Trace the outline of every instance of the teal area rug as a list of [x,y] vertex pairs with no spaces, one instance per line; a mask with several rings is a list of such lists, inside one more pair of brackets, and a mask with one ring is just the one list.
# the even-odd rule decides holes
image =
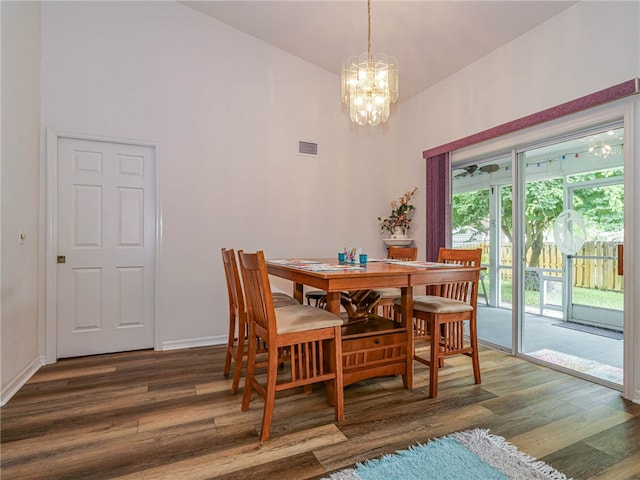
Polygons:
[[334,473],[322,480],[418,480],[422,479],[457,480],[570,480],[562,473],[520,451],[501,437],[489,434],[488,430],[477,429],[456,433],[429,441],[426,445],[419,444],[408,449],[358,464],[353,468]]

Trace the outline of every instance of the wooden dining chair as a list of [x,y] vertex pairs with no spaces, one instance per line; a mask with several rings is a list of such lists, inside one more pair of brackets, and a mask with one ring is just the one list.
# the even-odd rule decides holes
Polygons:
[[[394,318],[393,312],[394,306],[393,300],[400,296],[401,292],[399,288],[384,288],[372,290],[372,291],[380,297],[376,307],[381,311],[381,315],[387,318]],[[400,247],[392,246],[388,248],[387,259],[391,259],[407,261],[417,261],[418,247]]]
[[[234,361],[234,369],[231,393],[237,393],[242,372],[244,360],[248,355],[248,347],[247,343],[248,329],[247,314],[240,276],[234,250],[222,248],[222,256],[228,293],[229,311],[229,317],[228,338],[224,368],[224,375],[229,376],[231,369],[231,362]],[[278,307],[290,305],[300,305],[292,296],[282,293],[273,293],[274,306]],[[257,352],[266,352],[266,346],[260,342],[257,348]]]
[[[239,256],[240,264],[248,310],[249,328],[249,339],[258,339],[267,346],[267,362],[266,383],[261,383],[256,373],[258,347],[258,341],[249,341],[249,353],[242,407],[242,411],[249,410],[253,389],[264,399],[264,410],[260,435],[260,441],[269,440],[276,393],[288,389],[310,385],[320,382],[328,383],[327,388],[329,404],[334,406],[336,421],[344,421],[344,407],[341,330],[343,322],[341,318],[325,310],[306,305],[295,305],[278,308],[274,307],[266,264],[263,252],[247,253],[240,251]],[[289,356],[288,368],[278,374],[279,360],[285,350]]]
[[[477,307],[479,270],[477,270],[472,281],[456,282],[433,286],[433,295],[416,295],[413,300],[414,346],[413,359],[429,366],[429,393],[432,398],[437,397],[438,385],[438,368],[444,365],[444,359],[449,356],[461,354],[471,357],[475,384],[481,383],[477,336]],[[481,267],[482,249],[452,249],[440,248],[437,262]],[[425,340],[429,342],[429,357],[425,358],[417,352],[417,343]],[[469,338],[465,338],[465,323],[468,323]],[[400,298],[396,298],[393,303],[400,309]]]

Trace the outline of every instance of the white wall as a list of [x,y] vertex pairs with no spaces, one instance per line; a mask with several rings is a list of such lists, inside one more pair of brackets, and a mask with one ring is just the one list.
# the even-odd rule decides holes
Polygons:
[[[156,141],[159,145],[160,191],[163,231],[159,272],[159,299],[160,345],[173,348],[195,341],[208,342],[226,339],[227,301],[219,248],[265,249],[268,258],[289,255],[333,256],[344,246],[361,246],[377,257],[384,254],[376,217],[387,213],[388,202],[405,191],[412,178],[398,172],[401,161],[395,150],[393,121],[381,129],[356,129],[340,107],[339,78],[180,4],[171,2],[42,2],[42,126],[73,132]],[[299,140],[319,142],[319,159],[296,155]]]
[[403,106],[402,118],[406,140],[405,144],[410,152],[422,151],[496,126],[629,80],[640,75],[640,6],[639,2],[597,1],[583,1],[570,8],[413,98]]
[[[1,405],[40,367],[38,315],[39,201],[39,152],[40,49],[40,5],[35,2],[4,2],[0,3],[2,49],[1,96],[2,110],[1,133],[1,270],[0,332],[1,342]],[[19,244],[19,230],[27,234],[23,244]]]

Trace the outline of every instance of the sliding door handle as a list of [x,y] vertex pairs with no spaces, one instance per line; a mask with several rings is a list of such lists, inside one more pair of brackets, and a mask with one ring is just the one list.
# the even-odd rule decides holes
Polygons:
[[623,275],[624,266],[623,263],[624,263],[623,256],[624,246],[623,244],[619,244],[618,246],[617,244],[617,263],[618,261],[617,271],[618,275]]

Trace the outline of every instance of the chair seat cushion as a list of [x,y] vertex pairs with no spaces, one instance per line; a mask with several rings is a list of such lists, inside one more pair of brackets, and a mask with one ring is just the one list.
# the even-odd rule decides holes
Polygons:
[[297,305],[301,305],[295,298],[290,295],[284,293],[278,292],[272,292],[272,296],[274,304],[274,308],[278,308],[286,306]]
[[[464,302],[443,297],[430,295],[420,295],[413,298],[413,309],[429,313],[458,313],[470,311],[474,310],[470,305]],[[401,301],[400,298],[394,298],[394,305],[401,305]]]
[[402,291],[398,288],[382,288],[380,289],[374,289],[373,292],[378,295],[379,295],[381,299],[393,299],[400,296]]
[[285,306],[275,309],[277,325],[277,333],[280,334],[305,331],[313,330],[343,325],[343,319],[325,310],[311,306],[298,304],[298,305]]

